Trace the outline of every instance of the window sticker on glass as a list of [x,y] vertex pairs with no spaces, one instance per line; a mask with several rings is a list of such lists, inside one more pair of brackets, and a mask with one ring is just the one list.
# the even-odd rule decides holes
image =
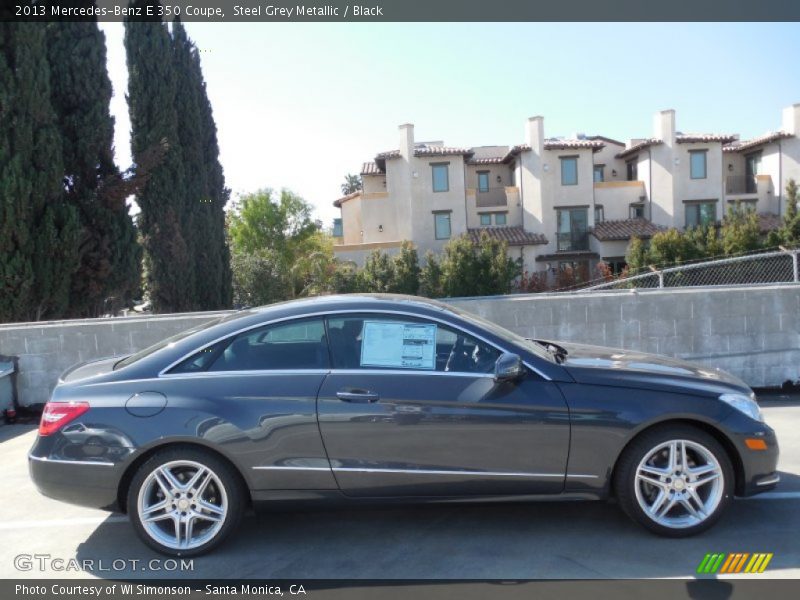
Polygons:
[[377,321],[364,321],[361,354],[361,367],[370,366],[434,370],[436,366],[435,342],[437,326],[433,324],[410,323]]

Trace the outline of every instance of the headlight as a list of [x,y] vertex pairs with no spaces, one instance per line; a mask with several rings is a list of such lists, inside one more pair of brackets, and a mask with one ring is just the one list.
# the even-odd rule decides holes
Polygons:
[[720,395],[719,399],[753,419],[759,421],[763,422],[763,417],[760,408],[756,402],[754,393],[749,396],[743,394],[733,393]]

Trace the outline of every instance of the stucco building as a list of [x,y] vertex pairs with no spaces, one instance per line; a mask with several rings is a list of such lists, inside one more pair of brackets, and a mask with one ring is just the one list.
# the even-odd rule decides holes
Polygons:
[[441,142],[416,142],[413,124],[399,126],[399,148],[378,154],[360,170],[364,189],[334,201],[342,216],[334,222],[335,256],[361,264],[374,248],[394,253],[404,239],[414,241],[422,257],[429,249],[438,253],[449,239],[465,233],[477,240],[482,232],[507,241],[511,255],[523,258],[525,270],[536,272],[604,261],[621,269],[629,241],[634,235],[645,239],[668,227],[684,228],[720,221],[730,205],[758,212],[765,229],[776,226],[785,208],[784,189],[789,179],[800,180],[800,103],[784,109],[779,129],[756,139],[742,140],[735,134],[688,134],[677,131],[675,110],[656,113],[651,136],[622,142],[601,136],[546,137],[543,117],[532,117],[525,122],[524,143],[513,146],[451,147]]

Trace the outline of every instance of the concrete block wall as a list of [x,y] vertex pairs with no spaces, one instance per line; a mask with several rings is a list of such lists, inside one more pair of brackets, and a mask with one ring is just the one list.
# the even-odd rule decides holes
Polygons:
[[[674,356],[721,368],[740,377],[753,387],[780,386],[783,382],[800,380],[800,286],[787,284],[761,287],[699,288],[559,294],[516,295],[497,297],[450,299],[451,304],[480,315],[524,336],[610,346]],[[130,354],[185,329],[201,324],[225,313],[215,312],[0,325],[0,355],[19,357],[18,398],[22,406],[46,402],[61,373],[75,363],[109,356]]]
[[[186,329],[194,327],[226,313],[208,312],[199,313],[43,322],[0,325],[0,354],[18,357],[17,392],[20,405],[27,406],[46,402],[61,373],[71,366],[77,363],[110,356],[130,354]],[[8,407],[0,405],[0,410]]]
[[637,350],[682,358],[725,370],[741,378],[753,387],[780,386],[784,381],[800,381],[800,286],[789,284],[772,286],[717,288],[677,288],[661,290],[522,295],[486,298],[452,299],[449,303],[477,314],[526,337],[568,341]]

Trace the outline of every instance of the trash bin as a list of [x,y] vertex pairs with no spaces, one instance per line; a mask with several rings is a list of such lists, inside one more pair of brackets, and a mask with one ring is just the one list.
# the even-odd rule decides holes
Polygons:
[[14,360],[10,358],[0,356],[0,414],[5,415],[7,410],[14,410],[14,374],[16,370]]

